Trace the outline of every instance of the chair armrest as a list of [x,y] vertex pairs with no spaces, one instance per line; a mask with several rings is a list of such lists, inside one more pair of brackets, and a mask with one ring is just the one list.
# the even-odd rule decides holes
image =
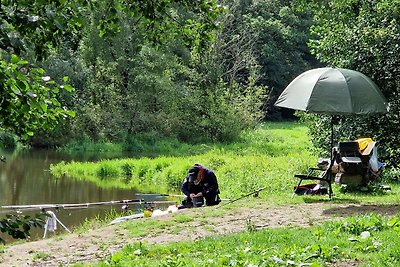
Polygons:
[[301,174],[296,174],[293,176],[302,180],[314,180],[325,181],[329,181],[326,177],[328,176],[319,177],[317,176],[313,176]]

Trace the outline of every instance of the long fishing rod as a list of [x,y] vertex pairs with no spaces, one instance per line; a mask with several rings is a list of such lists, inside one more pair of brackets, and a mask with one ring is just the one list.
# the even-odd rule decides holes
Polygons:
[[134,195],[142,196],[146,196],[163,197],[174,197],[181,198],[185,197],[185,195],[171,194],[155,193],[137,193]]
[[[138,193],[135,195],[140,196],[145,196],[162,197],[172,197],[183,198],[187,197],[185,195],[171,194],[155,193]],[[221,201],[231,201],[231,199],[221,199]]]
[[230,202],[225,203],[222,205],[217,206],[216,209],[220,208],[224,206],[232,203],[249,196],[251,195],[258,196],[259,192],[267,188],[265,187],[261,187],[263,188],[258,189],[247,194],[235,199],[228,201]]
[[1,206],[1,208],[6,209],[29,209],[33,208],[35,209],[62,208],[69,208],[86,207],[98,205],[108,205],[119,204],[140,203],[145,201],[142,199],[135,199],[133,200],[120,200],[116,201],[98,202],[85,203],[67,204],[46,204],[26,205],[15,205]]
[[19,205],[5,206],[1,206],[4,210],[0,211],[0,213],[7,213],[11,210],[15,211],[19,213],[23,211],[44,210],[49,209],[77,209],[88,208],[92,206],[105,205],[123,204],[127,205],[128,204],[147,205],[168,204],[177,204],[177,201],[145,201],[141,199],[137,199],[133,200],[126,200],[116,201],[100,202],[90,203],[68,204],[48,204],[26,205]]

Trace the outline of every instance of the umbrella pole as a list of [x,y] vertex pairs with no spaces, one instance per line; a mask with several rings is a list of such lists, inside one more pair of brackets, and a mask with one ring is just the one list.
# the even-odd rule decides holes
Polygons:
[[332,169],[334,162],[334,158],[335,156],[333,152],[333,130],[334,119],[334,115],[331,115],[330,126],[331,130],[330,143],[330,161],[327,173],[327,178],[329,186],[329,197],[330,199],[333,197],[332,182]]
[[333,116],[335,115],[332,115],[331,118],[330,125],[331,131],[330,146],[330,151],[331,149],[330,154],[332,159],[333,151],[332,153],[333,147],[333,130],[334,126],[333,128],[334,121],[333,123],[334,119]]

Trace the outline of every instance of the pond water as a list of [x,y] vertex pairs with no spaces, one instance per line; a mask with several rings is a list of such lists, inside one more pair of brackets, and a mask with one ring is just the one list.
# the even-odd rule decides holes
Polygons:
[[[61,161],[95,161],[101,158],[108,158],[116,156],[93,154],[89,154],[73,156],[54,151],[44,150],[31,150],[14,153],[0,152],[0,156],[2,155],[6,157],[6,163],[0,162],[0,206],[11,205],[59,204],[83,203],[102,202],[123,200],[136,198],[134,190],[126,190],[115,188],[101,188],[90,182],[80,181],[66,177],[57,178],[52,175],[49,170],[50,164],[55,164]],[[109,210],[114,209],[121,212],[121,205],[103,205],[101,206],[89,206],[88,208],[72,209],[61,209],[55,212],[57,217],[66,227],[70,229],[77,226],[86,220],[98,216],[103,217]],[[138,210],[144,207],[138,207],[134,204],[130,204],[130,209]],[[0,218],[3,218],[7,210],[0,208]],[[36,240],[38,235],[43,235],[43,230],[41,233],[37,233],[31,238]],[[63,232],[63,228],[58,226],[57,232]],[[151,201],[156,199],[148,198],[145,201]],[[22,212],[31,215],[33,212]],[[155,200],[163,200],[159,198]]]

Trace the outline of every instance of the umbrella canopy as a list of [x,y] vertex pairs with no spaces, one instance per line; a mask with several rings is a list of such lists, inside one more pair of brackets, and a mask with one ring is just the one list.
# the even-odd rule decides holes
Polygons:
[[[334,161],[335,153],[333,150],[333,115],[348,114],[365,114],[384,113],[388,111],[388,102],[380,91],[376,84],[366,76],[359,72],[347,69],[326,67],[314,69],[304,72],[297,77],[289,84],[276,101],[275,106],[305,111],[312,113],[331,114],[331,135],[330,139],[331,153],[329,166],[326,173],[326,178],[322,179],[329,183],[329,196],[332,197],[333,193],[331,185],[332,179],[332,168]],[[302,178],[297,186],[299,186],[303,178]],[[320,177],[315,179],[321,180]]]
[[276,101],[275,106],[306,111],[310,113],[341,114],[363,114],[384,113],[388,111],[388,102],[374,82],[362,73],[352,70],[347,69],[326,67],[309,70],[301,74],[290,83]]

